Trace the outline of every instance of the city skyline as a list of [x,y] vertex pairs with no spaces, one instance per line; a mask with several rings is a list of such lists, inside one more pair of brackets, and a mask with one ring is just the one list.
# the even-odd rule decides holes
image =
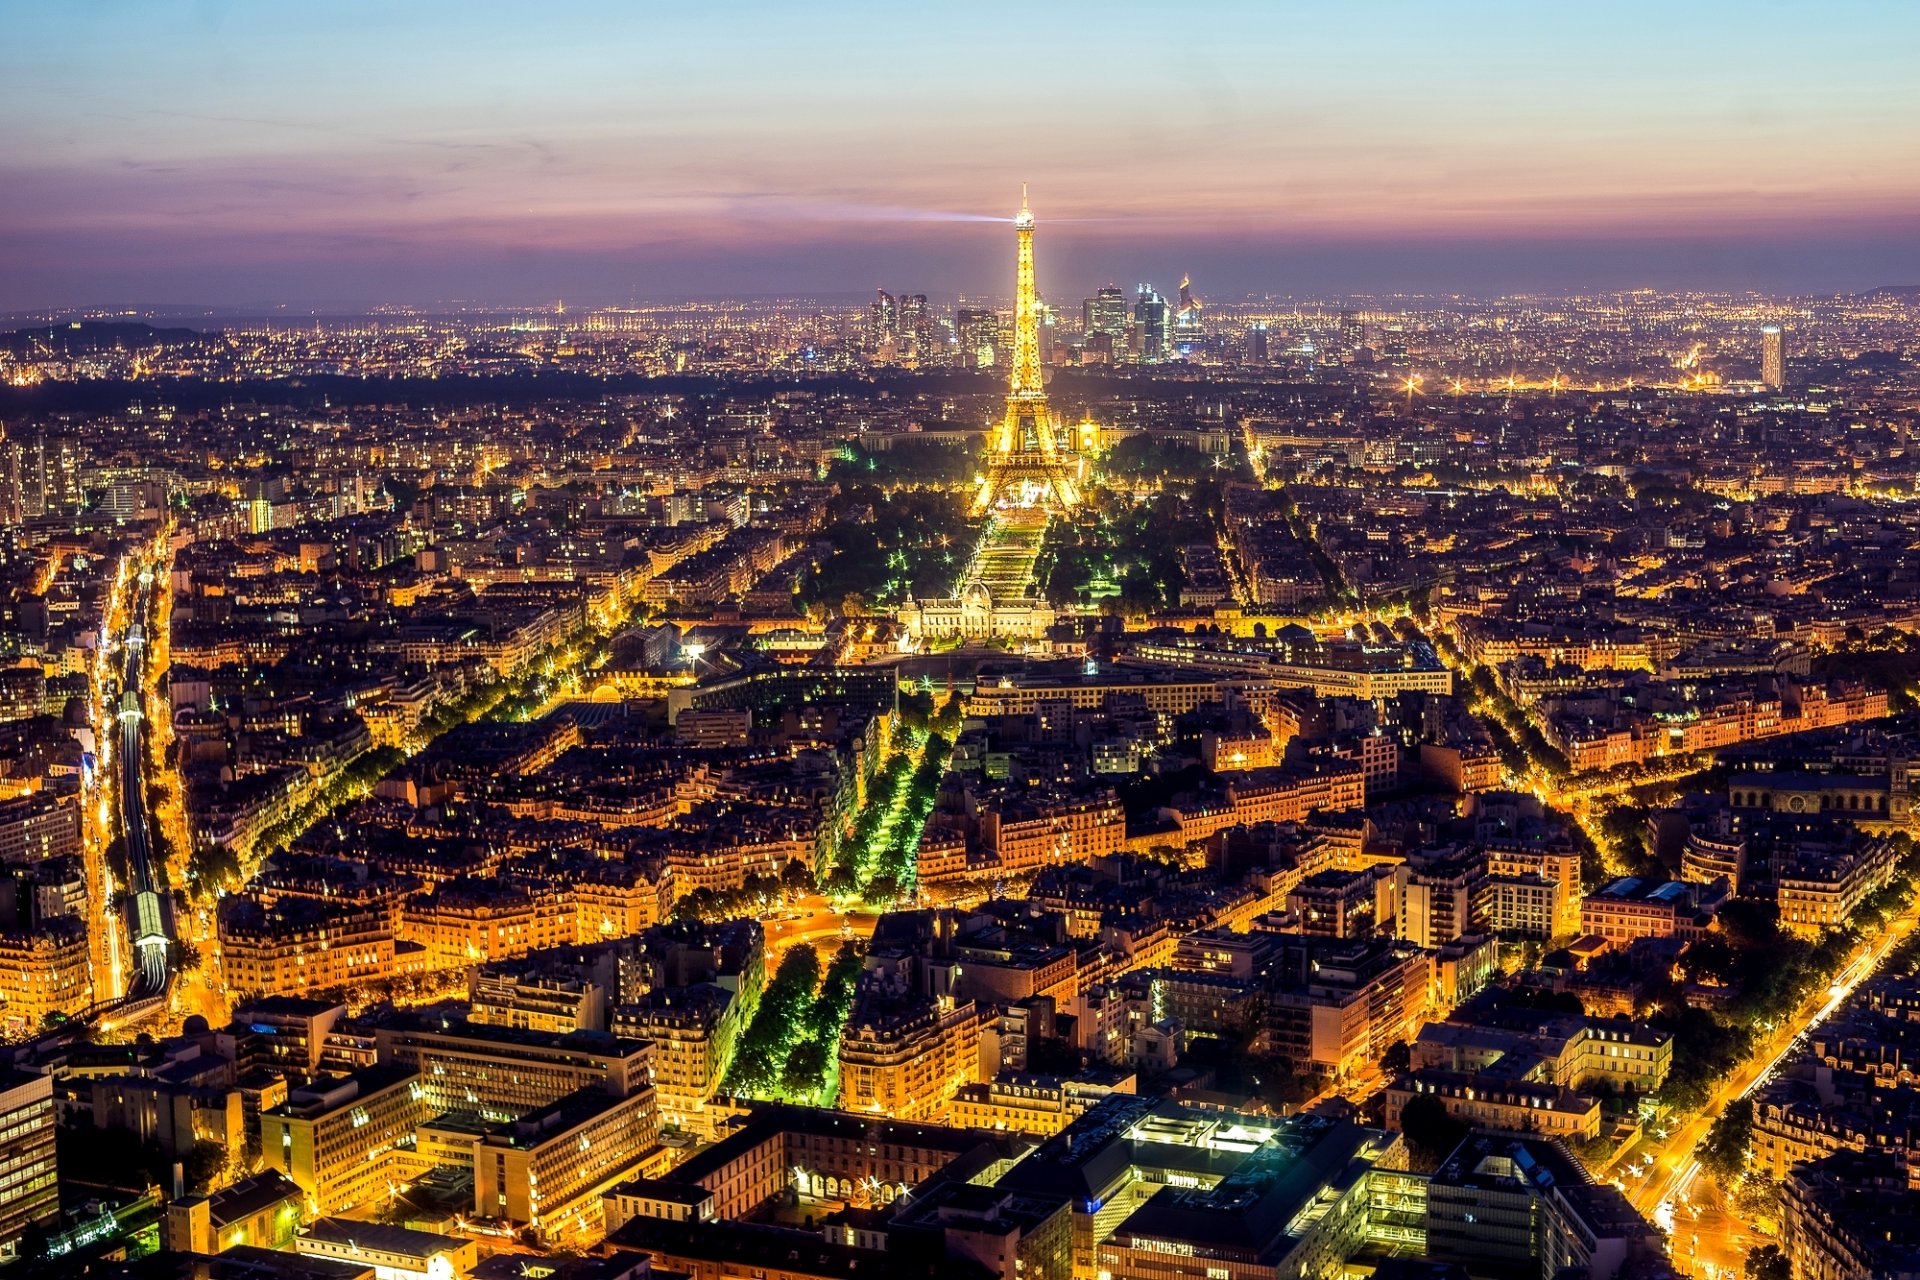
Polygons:
[[[1920,279],[1920,180],[1920,95],[1900,66],[1920,30],[1912,13],[1869,3],[1832,8],[1812,27],[1777,9],[1708,4],[1674,16],[1640,5],[1541,19],[1514,5],[1470,4],[1442,14],[1391,4],[1351,18],[1287,8],[1223,5],[1183,28],[1141,9],[970,9],[903,24],[856,5],[700,15],[579,9],[568,23],[525,25],[488,6],[284,13],[210,6],[22,14],[0,64],[0,97],[16,130],[0,172],[0,249],[14,265],[0,308],[169,304],[529,302],[858,291],[877,285],[950,293],[999,289],[996,194],[1031,179],[1055,226],[1042,292],[1073,297],[1099,283],[1195,275],[1217,295],[1431,291],[1488,293],[1642,287],[1851,292]],[[1016,35],[1039,74],[1006,71],[1000,41]],[[732,36],[742,22],[764,37],[747,46]]]
[[0,883],[0,1280],[663,1280],[752,1275],[767,1280],[1833,1280],[1920,1271],[1920,713],[1920,80],[1909,74],[1920,11],[1888,4],[1452,5],[870,5],[270,6],[156,1],[14,12],[0,69]]

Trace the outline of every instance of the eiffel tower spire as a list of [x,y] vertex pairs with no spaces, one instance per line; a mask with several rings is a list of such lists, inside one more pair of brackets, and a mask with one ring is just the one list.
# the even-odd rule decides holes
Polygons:
[[1022,205],[1015,221],[1018,243],[1016,279],[1015,328],[1009,399],[1044,407],[1046,399],[1040,361],[1038,335],[1039,317],[1033,258],[1033,239],[1034,219],[1027,202],[1026,187],[1023,183]]
[[1070,508],[1078,502],[1078,492],[1071,465],[1059,442],[1059,425],[1047,398],[1039,350],[1039,306],[1036,293],[1033,254],[1034,219],[1023,183],[1021,208],[1015,219],[1017,250],[1014,338],[1009,388],[1004,415],[993,434],[987,473],[975,498],[974,511],[983,512],[1002,502],[1051,510]]

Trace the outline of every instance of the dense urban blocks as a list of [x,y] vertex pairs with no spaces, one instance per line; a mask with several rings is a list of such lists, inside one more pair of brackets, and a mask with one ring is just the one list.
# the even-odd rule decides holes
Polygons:
[[1097,290],[1074,322],[1022,267],[1011,312],[887,292],[870,304],[716,304],[183,331],[82,327],[0,341],[0,368],[55,399],[0,404],[0,1031],[10,1044],[0,1236],[26,1276],[373,1266],[408,1275],[672,1273],[1124,1277],[1485,1271],[1554,1275],[1900,1272],[1910,1103],[1920,596],[1911,300],[1675,297],[1299,302]]

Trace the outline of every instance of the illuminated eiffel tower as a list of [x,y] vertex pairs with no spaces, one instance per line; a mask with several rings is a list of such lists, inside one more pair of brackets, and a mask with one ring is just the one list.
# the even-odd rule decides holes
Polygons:
[[1045,391],[1039,347],[1039,310],[1036,296],[1033,254],[1034,221],[1023,184],[1022,206],[1015,220],[1018,244],[1014,338],[1010,385],[1003,416],[992,432],[986,469],[973,503],[974,514],[983,514],[997,507],[1023,510],[1043,515],[1078,504],[1077,462],[1061,444],[1062,428]]

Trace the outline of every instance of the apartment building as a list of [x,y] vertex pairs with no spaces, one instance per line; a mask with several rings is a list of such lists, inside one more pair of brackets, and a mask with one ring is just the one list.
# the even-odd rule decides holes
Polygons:
[[473,1144],[475,1214],[532,1229],[547,1245],[575,1247],[597,1241],[605,1231],[601,1193],[630,1177],[640,1162],[656,1146],[657,1126],[653,1091],[645,1088],[618,1098],[588,1086],[514,1120],[496,1124]]
[[596,1087],[613,1096],[624,1096],[649,1087],[653,1057],[651,1044],[600,1033],[576,1032],[567,1035],[463,1023],[443,1025],[438,1018],[402,1019],[375,1031],[376,1050],[379,1062],[418,1071],[429,1115],[458,1111],[477,1111],[484,1115],[517,1116],[542,1108],[583,1087]]
[[324,1077],[291,1092],[285,1102],[261,1114],[261,1147],[264,1166],[287,1175],[307,1197],[311,1211],[329,1216],[386,1197],[391,1187],[405,1180],[400,1157],[403,1149],[411,1147],[415,1129],[425,1117],[421,1073],[412,1067],[375,1066],[345,1077]]
[[52,1077],[13,1070],[0,1071],[0,1262],[16,1259],[23,1236],[32,1228],[51,1228],[59,1222],[60,1207],[55,1146],[55,1112]]
[[923,1120],[941,1115],[960,1087],[980,1080],[981,1010],[971,1001],[870,992],[859,999],[839,1046],[840,1087],[839,1104],[843,1110],[882,1114],[905,1120]]

